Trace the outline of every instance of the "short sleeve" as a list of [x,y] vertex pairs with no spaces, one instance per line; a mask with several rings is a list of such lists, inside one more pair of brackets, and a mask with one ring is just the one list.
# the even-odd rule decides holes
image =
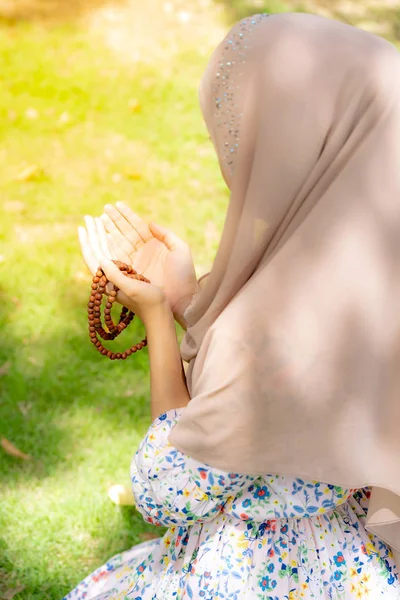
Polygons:
[[201,522],[213,519],[222,509],[229,498],[234,498],[255,479],[251,476],[224,472],[201,463],[183,454],[174,448],[167,439],[185,408],[165,412],[152,424],[133,459],[131,467],[131,476],[133,492],[137,507],[147,522],[159,525],[169,526],[175,524]]

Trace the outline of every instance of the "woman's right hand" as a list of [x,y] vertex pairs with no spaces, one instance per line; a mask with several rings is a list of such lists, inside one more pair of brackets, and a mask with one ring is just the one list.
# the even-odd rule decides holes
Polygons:
[[197,289],[197,280],[194,266],[189,246],[183,241],[170,231],[154,223],[148,224],[131,210],[128,206],[118,201],[115,205],[105,205],[105,212],[101,218],[107,233],[107,238],[109,246],[118,259],[132,266],[139,273],[145,276],[155,285],[162,288],[175,318],[182,326],[186,328],[183,315]]

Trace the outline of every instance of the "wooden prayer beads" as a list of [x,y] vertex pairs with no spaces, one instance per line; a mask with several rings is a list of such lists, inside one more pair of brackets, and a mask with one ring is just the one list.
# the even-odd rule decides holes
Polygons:
[[[114,340],[131,322],[135,314],[123,305],[118,324],[114,323],[111,316],[111,310],[119,288],[113,285],[113,288],[108,295],[106,291],[106,287],[109,282],[106,276],[100,266],[92,280],[91,293],[88,304],[88,314],[89,332],[90,340],[101,354],[113,360],[125,359],[147,345],[147,339],[145,339],[121,353],[115,353],[105,348],[98,338],[98,336],[105,340]],[[148,283],[151,282],[143,276],[138,274],[134,269],[126,264],[119,261],[113,261],[118,268],[128,277]],[[104,311],[104,322],[107,329],[104,328],[101,321],[101,306],[103,295],[108,296]]]

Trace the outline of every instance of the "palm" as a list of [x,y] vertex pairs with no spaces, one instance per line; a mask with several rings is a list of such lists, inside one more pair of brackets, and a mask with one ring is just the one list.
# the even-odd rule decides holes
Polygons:
[[128,255],[132,266],[140,273],[146,276],[154,284],[164,288],[166,276],[165,270],[169,252],[165,246],[160,241],[153,237],[137,250]]
[[150,280],[153,284],[158,286],[163,289],[166,296],[173,311],[178,306],[183,299],[193,295],[193,286],[195,283],[194,271],[189,251],[186,256],[180,253],[171,251],[164,244],[154,237],[129,256],[131,264],[138,273],[142,274]]
[[153,284],[162,288],[174,313],[183,314],[195,291],[197,283],[194,267],[189,247],[172,233],[154,225],[150,229],[147,224],[122,203],[118,203],[118,208],[108,205],[102,218],[105,228],[108,233],[107,237],[109,246],[114,258],[130,264],[141,274],[148,278]]

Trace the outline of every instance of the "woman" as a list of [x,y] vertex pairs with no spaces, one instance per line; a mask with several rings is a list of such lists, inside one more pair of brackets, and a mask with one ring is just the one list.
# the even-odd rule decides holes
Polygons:
[[[387,542],[399,548],[400,479],[398,421],[400,314],[400,65],[398,52],[383,40],[354,28],[310,15],[256,15],[237,24],[214,53],[199,90],[202,109],[231,197],[220,247],[203,289],[196,293],[193,268],[188,247],[157,225],[147,226],[124,205],[108,207],[102,221],[108,234],[90,218],[80,235],[86,262],[94,273],[99,262],[110,280],[119,287],[118,301],[135,311],[146,325],[149,350],[153,423],[133,460],[131,474],[136,505],[148,522],[169,526],[164,538],[142,544],[110,560],[68,595],[67,599],[253,599],[400,599],[400,582]],[[152,285],[129,280],[106,258],[108,240],[112,241],[111,257],[131,262],[152,280]],[[172,315],[188,328],[180,352],[189,364],[186,389]]]

